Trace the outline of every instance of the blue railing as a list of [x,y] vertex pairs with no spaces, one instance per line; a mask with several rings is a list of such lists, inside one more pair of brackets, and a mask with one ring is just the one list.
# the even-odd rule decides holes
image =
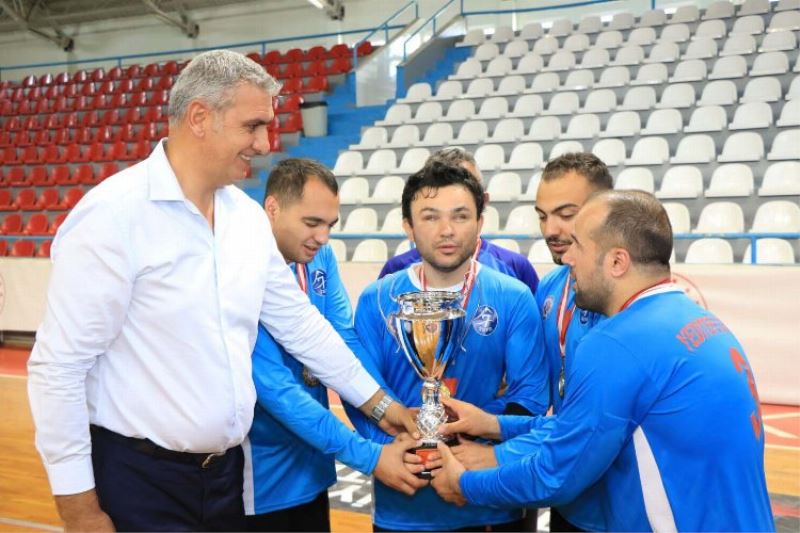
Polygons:
[[[465,0],[461,0],[461,16],[493,15],[498,14],[508,14],[534,12],[555,10],[586,6],[598,4],[619,2],[622,0],[588,0],[577,2],[563,3],[555,5],[499,10],[465,11],[464,6]],[[651,5],[654,5],[655,0],[651,0]]]
[[[269,45],[286,42],[312,40],[347,35],[368,33],[368,37],[381,29],[389,30],[402,29],[405,25],[389,25],[385,22],[376,28],[366,28],[335,32],[270,39],[264,40],[222,44],[210,47],[189,48],[155,52],[111,56],[55,62],[51,62],[11,65],[0,66],[0,80],[3,72],[8,71],[71,65],[115,62],[117,66],[122,66],[124,62],[138,59],[193,54],[215,49],[233,49],[259,46],[262,55],[266,52]],[[362,43],[368,38],[363,38],[358,44]]]
[[[416,30],[403,42],[403,61],[407,60],[407,45],[411,40],[430,24],[432,24],[432,35],[436,35],[437,31],[437,20],[440,14],[445,10],[457,0],[449,0],[432,15]],[[463,0],[462,0],[461,9],[463,14]]]
[[387,44],[389,41],[389,29],[400,27],[405,27],[404,25],[394,26],[388,26],[392,21],[412,6],[414,7],[414,20],[419,19],[419,5],[418,0],[411,0],[383,22],[384,23],[373,29],[370,33],[355,44],[353,48],[353,59],[352,63],[354,68],[357,66],[358,62],[357,50],[360,45],[367,40],[379,30],[384,29],[385,41]]

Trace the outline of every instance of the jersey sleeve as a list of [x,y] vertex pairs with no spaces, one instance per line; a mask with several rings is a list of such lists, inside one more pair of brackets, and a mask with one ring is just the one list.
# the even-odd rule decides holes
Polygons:
[[[355,329],[362,346],[361,351],[356,353],[364,366],[383,389],[394,398],[398,398],[387,386],[382,376],[384,371],[383,356],[383,336],[388,334],[378,307],[378,295],[377,287],[383,281],[378,281],[367,288],[359,299],[355,315]],[[389,442],[394,439],[382,430],[363,413],[349,404],[345,404],[345,409],[347,414],[354,426],[362,436],[376,442]]]
[[269,334],[263,326],[259,326],[259,331],[253,355],[253,376],[257,392],[257,403],[299,438],[311,446],[326,454],[334,454],[339,461],[367,475],[371,473],[377,463],[382,447],[363,438],[344,425],[332,412],[317,401],[306,391],[283,361],[282,349]]
[[639,418],[654,400],[656,386],[647,376],[636,358],[619,342],[602,334],[591,334],[584,339],[576,353],[574,370],[569,382],[573,385],[549,433],[531,454],[496,469],[464,473],[460,482],[462,492],[469,502],[480,505],[517,505],[532,506],[559,505],[570,501],[599,479],[618,455],[638,425]]
[[[504,431],[502,436],[507,439],[494,447],[496,459],[499,465],[503,465],[515,461],[522,459],[526,456],[536,452],[544,440],[549,434],[556,420],[554,416],[546,417],[511,417],[505,416],[504,419],[515,418],[520,419],[519,428],[527,427],[530,429],[526,432],[521,432],[513,438],[507,438]],[[501,431],[503,431],[503,422],[501,419]]]
[[505,360],[507,388],[506,393],[483,407],[487,412],[496,414],[503,413],[509,404],[516,403],[532,414],[543,414],[547,409],[549,401],[549,372],[545,355],[541,319],[532,293],[520,288],[515,304],[511,306],[508,313],[510,322],[505,348]]

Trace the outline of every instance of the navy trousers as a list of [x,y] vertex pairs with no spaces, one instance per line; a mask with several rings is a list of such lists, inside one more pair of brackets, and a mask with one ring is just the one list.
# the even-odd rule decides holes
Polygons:
[[92,430],[92,457],[96,488],[101,508],[109,515],[118,531],[242,531],[246,528],[242,498],[244,461],[241,447],[234,448],[204,468],[199,462],[193,463],[155,456],[130,446],[121,436],[104,430]]

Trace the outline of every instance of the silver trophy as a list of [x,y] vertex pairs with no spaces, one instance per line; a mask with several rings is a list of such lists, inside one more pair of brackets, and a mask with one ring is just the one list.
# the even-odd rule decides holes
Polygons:
[[[462,348],[466,311],[461,307],[462,295],[458,292],[424,291],[404,293],[395,298],[400,308],[390,317],[390,327],[407,359],[415,371],[423,381],[422,392],[422,404],[416,420],[422,439],[422,445],[415,450],[418,455],[423,456],[436,448],[437,442],[445,440],[438,433],[439,427],[448,420],[440,398],[443,374],[448,364]],[[431,472],[425,471],[419,477],[429,478]]]

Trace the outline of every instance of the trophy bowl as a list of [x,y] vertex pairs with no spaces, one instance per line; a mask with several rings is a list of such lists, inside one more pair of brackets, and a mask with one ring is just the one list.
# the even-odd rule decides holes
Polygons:
[[[393,329],[401,348],[414,371],[423,380],[422,393],[422,404],[416,419],[418,429],[422,438],[422,444],[413,451],[423,459],[435,449],[439,440],[450,444],[455,438],[443,438],[438,432],[440,426],[447,421],[447,415],[440,399],[443,374],[448,364],[461,349],[466,313],[461,306],[462,294],[457,292],[433,291],[403,293],[395,298],[400,308],[393,316]],[[429,480],[431,472],[425,471],[418,476]]]

